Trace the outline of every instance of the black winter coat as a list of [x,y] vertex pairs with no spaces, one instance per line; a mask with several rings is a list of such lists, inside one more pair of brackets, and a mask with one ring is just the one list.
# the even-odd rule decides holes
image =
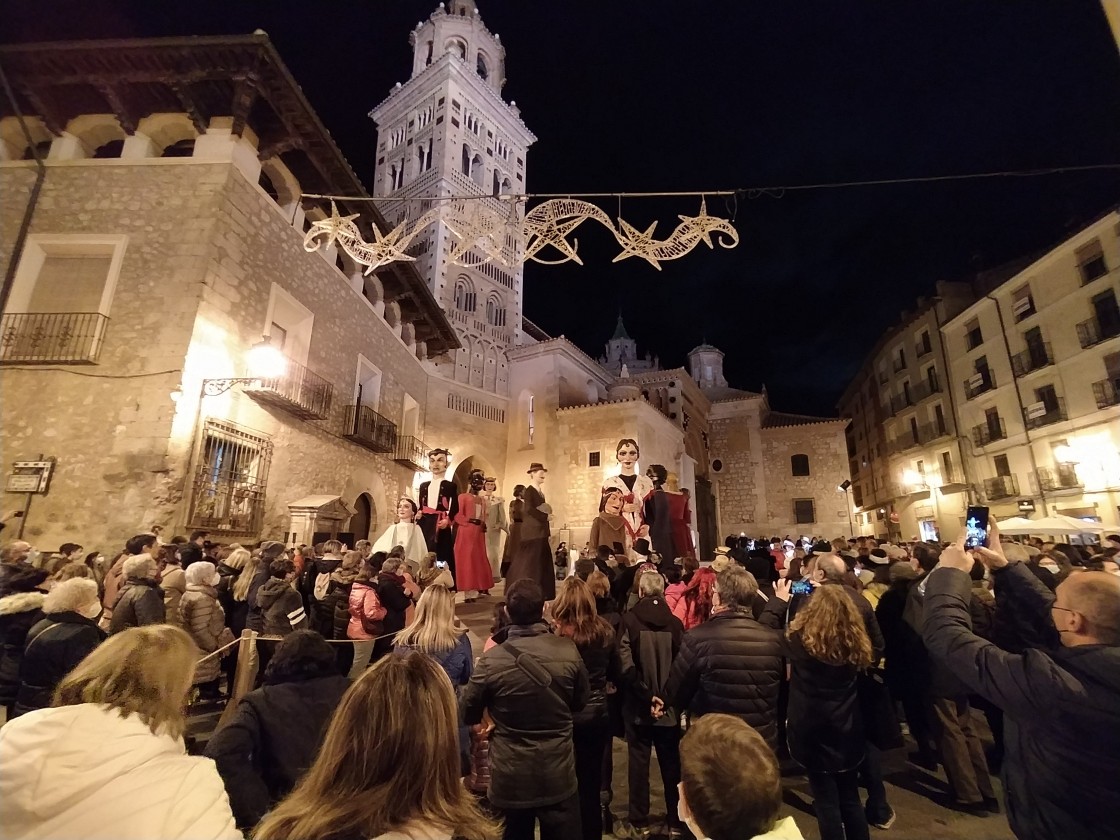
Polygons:
[[26,638],[30,628],[43,618],[41,607],[46,594],[38,591],[28,592],[15,592],[0,598],[0,704],[10,705],[15,701],[20,682],[20,670]]
[[263,563],[251,580],[246,595],[246,602],[248,606],[245,626],[249,629],[254,630],[259,633],[264,632],[264,623],[263,612],[257,600],[257,593],[260,587],[270,579],[271,575],[267,563]]
[[288,582],[281,578],[271,578],[257,589],[256,602],[262,613],[263,631],[266,635],[287,635],[297,630],[308,629],[308,622],[301,595]]
[[34,625],[28,633],[20,670],[20,684],[13,717],[50,706],[53,693],[59,682],[105,639],[106,635],[92,620],[74,612],[63,612],[49,615]]
[[305,577],[309,579],[310,585],[304,590],[310,613],[311,627],[328,639],[333,638],[335,609],[338,597],[338,588],[333,581],[329,582],[326,598],[316,599],[314,595],[314,584],[320,574],[331,575],[341,564],[341,558],[326,556],[312,561],[305,572]]
[[[487,708],[495,726],[490,738],[491,783],[489,789],[489,801],[498,808],[530,808],[558,804],[577,792],[572,734],[573,714],[585,707],[589,694],[589,679],[578,650],[570,640],[550,634],[543,623],[509,627],[507,641],[482,654],[460,700],[467,726],[480,723]],[[509,647],[510,642],[522,652],[526,667],[519,664]]]
[[[1027,650],[1021,654],[1009,653],[971,632],[969,616],[970,576],[956,569],[936,569],[929,575],[923,635],[931,656],[945,664],[966,686],[1005,711],[1005,756],[1003,774],[1008,820],[1015,836],[1035,840],[1117,840],[1120,836],[1120,789],[1115,780],[1120,777],[1120,646],[1090,645]],[[1021,563],[994,572],[998,600],[1039,626],[1050,624],[1054,595]]]
[[619,630],[619,649],[623,672],[624,698],[623,712],[626,718],[637,724],[675,726],[680,722],[677,710],[670,707],[663,716],[655,721],[650,714],[651,699],[657,695],[664,700],[665,690],[673,662],[679,652],[684,634],[683,624],[672,613],[662,596],[648,596],[641,599],[622,618]]
[[129,628],[164,623],[166,616],[163,590],[153,580],[129,578],[123,586],[112,608],[112,617],[110,623],[110,635]]
[[608,639],[602,643],[577,646],[589,678],[589,692],[587,701],[584,707],[573,715],[573,721],[576,726],[593,723],[603,724],[608,718],[608,703],[607,686],[608,682],[618,685],[621,673],[621,668],[618,649],[613,631]]
[[685,633],[680,651],[673,664],[666,689],[666,703],[679,711],[688,710],[695,718],[715,711],[741,718],[758,731],[772,748],[777,748],[777,707],[779,690],[784,674],[784,652],[782,635],[773,628],[779,626],[785,605],[773,598],[763,613],[762,621],[755,620],[748,611],[730,609],[714,615],[706,622]]
[[216,569],[220,578],[219,582],[215,588],[215,593],[224,612],[226,624],[237,638],[244,628],[247,615],[247,603],[236,601],[233,596],[233,588],[241,572],[240,568],[236,569],[222,562],[217,564]]
[[384,572],[378,575],[375,586],[378,598],[387,612],[383,624],[383,634],[395,632],[402,630],[405,624],[405,612],[412,602],[403,589],[402,578],[396,574]]
[[241,700],[230,722],[216,732],[207,744],[204,754],[215,761],[226,788],[238,827],[248,829],[254,826],[274,804],[288,794],[314,761],[329,722],[350,683],[346,677],[333,675],[303,681],[264,686],[248,693]]
[[858,670],[855,666],[830,665],[815,658],[804,649],[799,633],[795,634],[785,642],[791,670],[787,716],[787,739],[791,757],[809,771],[834,773],[854,769],[862,762],[865,751],[865,738],[858,702],[856,681]]

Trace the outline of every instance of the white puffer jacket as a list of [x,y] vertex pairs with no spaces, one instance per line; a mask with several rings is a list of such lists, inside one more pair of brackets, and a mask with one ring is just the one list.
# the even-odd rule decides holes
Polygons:
[[187,756],[182,740],[154,734],[135,714],[123,719],[116,711],[93,703],[34,711],[7,723],[0,731],[0,835],[7,840],[59,840],[78,837],[93,840],[240,840],[222,782],[211,759]]

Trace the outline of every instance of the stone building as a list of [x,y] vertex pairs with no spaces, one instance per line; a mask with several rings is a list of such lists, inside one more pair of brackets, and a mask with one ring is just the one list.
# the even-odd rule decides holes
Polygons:
[[[449,447],[460,486],[474,467],[496,477],[506,498],[534,460],[548,464],[554,536],[582,545],[596,512],[603,479],[616,473],[615,444],[624,436],[641,441],[640,471],[659,462],[690,492],[698,547],[707,556],[725,533],[842,533],[847,527],[832,494],[846,475],[842,423],[771,412],[766,396],[728,388],[719,351],[703,345],[690,355],[689,368],[662,369],[656,357],[640,358],[621,321],[599,362],[563,337],[551,337],[524,316],[521,270],[452,264],[448,231],[435,223],[411,244],[415,263],[395,262],[367,275],[337,247],[305,251],[304,233],[332,207],[305,194],[347,195],[337,212],[355,215],[367,240],[440,197],[467,195],[492,203],[525,190],[526,151],[535,139],[502,95],[505,48],[482,22],[473,3],[455,0],[415,27],[413,76],[371,112],[379,126],[373,204],[265,35],[23,46],[0,49],[19,104],[0,103],[0,263],[14,275],[0,327],[0,376],[3,461],[56,460],[49,492],[31,497],[26,536],[46,547],[72,539],[107,549],[156,522],[175,532],[201,527],[222,541],[278,538],[297,543],[335,533],[354,540],[376,534],[391,522],[396,499],[424,481],[428,448]],[[281,368],[261,368],[269,350],[285,357]],[[9,494],[8,507],[28,498]]]

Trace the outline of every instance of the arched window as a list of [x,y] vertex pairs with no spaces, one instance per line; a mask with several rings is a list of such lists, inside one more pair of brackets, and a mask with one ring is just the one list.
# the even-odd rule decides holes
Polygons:
[[97,147],[90,156],[95,159],[106,159],[119,158],[123,149],[124,139],[113,139]]
[[470,168],[470,178],[480,187],[484,187],[485,168],[481,155],[475,154],[471,161]]
[[500,187],[500,194],[510,194],[512,191],[512,184],[508,178],[503,178]]
[[487,64],[483,55],[480,52],[477,57],[476,66],[476,70],[479,77],[483,80],[488,80],[488,69]]
[[471,154],[468,145],[464,143],[462,149],[462,157],[461,168],[463,174],[469,177],[471,168]]
[[487,323],[493,326],[500,327],[505,325],[505,321],[506,311],[500,299],[496,295],[492,295],[487,298],[486,307],[486,319]]
[[791,471],[793,476],[807,476],[811,475],[808,455],[802,454],[796,454],[791,457]]
[[495,196],[499,195],[500,190],[501,186],[500,181],[500,174],[496,169],[493,174],[493,195]]
[[183,157],[189,157],[193,156],[195,142],[195,138],[184,138],[169,145],[164,148],[160,156],[164,158]]
[[474,312],[476,308],[476,294],[473,285],[466,277],[460,277],[456,282],[454,289],[454,305],[457,310],[468,312]]
[[528,399],[527,412],[527,432],[528,430],[527,441],[528,445],[533,445],[535,433],[535,397],[531,394]]

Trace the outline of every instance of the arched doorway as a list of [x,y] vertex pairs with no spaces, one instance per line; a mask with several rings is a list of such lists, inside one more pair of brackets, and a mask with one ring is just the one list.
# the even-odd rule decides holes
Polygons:
[[452,479],[456,486],[459,493],[464,493],[468,491],[469,487],[468,479],[472,470],[476,469],[480,469],[487,475],[494,475],[493,467],[484,459],[478,456],[470,456],[458,464],[456,468]]
[[350,522],[354,541],[369,539],[371,529],[375,523],[375,508],[369,493],[362,493],[357,498],[354,506],[355,510]]

